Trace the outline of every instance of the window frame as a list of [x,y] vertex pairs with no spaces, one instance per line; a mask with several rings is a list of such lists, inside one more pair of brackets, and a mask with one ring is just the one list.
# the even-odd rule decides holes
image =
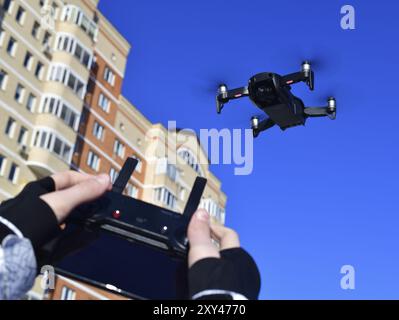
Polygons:
[[[16,53],[18,44],[17,40],[13,37],[11,36],[9,39],[7,46],[6,51],[9,55],[10,56],[14,58]],[[12,42],[12,46],[10,49],[10,45]]]
[[[12,162],[7,178],[7,180],[11,182],[12,184],[16,185],[18,181],[19,177],[20,169],[18,165],[14,162]],[[12,178],[11,175],[12,171],[13,173]]]
[[21,105],[23,104],[26,90],[24,86],[19,83],[18,83],[16,88],[14,96],[14,100],[19,104]]
[[7,121],[5,129],[4,134],[11,139],[15,138],[14,137],[17,124],[16,120],[14,118],[10,117],[9,117]]
[[0,69],[0,73],[1,75],[2,73],[3,77],[0,83],[0,90],[1,90],[5,91],[7,87],[8,79],[8,74],[4,69]]
[[99,172],[101,159],[96,153],[90,150],[87,157],[87,161],[86,164],[93,170],[97,172]]
[[15,19],[16,19],[17,23],[22,26],[24,25],[26,17],[26,9],[22,6],[20,5],[18,8]]

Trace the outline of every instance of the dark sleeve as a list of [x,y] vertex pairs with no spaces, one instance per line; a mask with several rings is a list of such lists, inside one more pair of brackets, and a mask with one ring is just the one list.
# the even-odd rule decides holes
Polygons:
[[[59,225],[53,210],[49,207],[47,203],[40,199],[40,195],[55,191],[55,184],[53,179],[49,177],[35,182],[29,183],[16,198],[3,202],[0,207],[0,216],[20,230],[23,236],[31,241],[35,252],[42,246],[57,235],[60,231]],[[0,226],[0,243],[10,234],[16,233],[3,223]]]
[[190,297],[194,299],[204,299],[208,300],[212,299],[225,300],[245,299],[254,300],[258,299],[260,288],[260,274],[256,264],[252,257],[242,248],[235,248],[221,251],[221,258],[207,258],[199,261],[190,268],[188,277],[189,281],[189,289]]

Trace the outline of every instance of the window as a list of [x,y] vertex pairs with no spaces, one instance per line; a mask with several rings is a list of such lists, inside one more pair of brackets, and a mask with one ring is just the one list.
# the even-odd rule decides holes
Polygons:
[[126,190],[126,194],[131,197],[133,198],[137,198],[138,196],[138,190],[139,192],[138,188],[137,188],[133,185],[129,183],[127,186]]
[[167,206],[172,209],[174,209],[176,205],[177,198],[168,190],[165,188],[156,188],[154,193],[155,201],[162,203],[162,204]]
[[27,110],[31,111],[29,112],[34,112],[35,107],[36,103],[36,96],[34,96],[31,92],[28,97],[26,106]]
[[125,147],[120,141],[116,139],[114,145],[114,154],[121,158],[124,158],[125,152]]
[[40,109],[40,113],[49,113],[54,115],[63,120],[64,123],[77,132],[79,124],[80,114],[70,107],[64,100],[59,97],[55,96],[47,96],[47,95],[43,97],[43,102]]
[[94,136],[99,140],[103,141],[104,135],[104,127],[100,125],[97,121],[95,121],[93,127],[93,136]]
[[167,158],[160,158],[157,163],[156,174],[166,174],[172,181],[176,182],[178,177],[178,173],[177,168],[175,165],[168,163],[168,162]]
[[32,67],[33,61],[33,55],[28,51],[27,50],[24,60],[23,65],[26,69],[30,71]]
[[8,74],[3,70],[0,70],[0,89],[2,90],[6,90],[7,82],[8,78]]
[[6,130],[4,132],[8,137],[12,139],[14,136],[15,128],[17,125],[16,121],[12,118],[8,118],[7,124],[6,126]]
[[101,93],[99,96],[99,99],[98,104],[101,109],[106,112],[109,113],[110,109],[110,101],[105,95]]
[[224,224],[225,220],[225,210],[218,205],[213,199],[209,198],[207,199],[202,199],[200,204],[200,208],[205,209],[210,215],[212,217],[216,220],[222,224]]
[[94,153],[91,150],[88,155],[87,164],[89,167],[98,172],[100,167],[100,160],[99,156]]
[[19,145],[26,145],[27,139],[28,131],[25,127],[21,127],[20,130],[18,137],[17,142]]
[[19,173],[19,167],[14,163],[12,163],[9,173],[8,178],[8,180],[14,184],[17,184]]
[[115,84],[115,76],[113,72],[107,67],[106,66],[104,73],[104,80],[108,82],[111,86],[114,86]]
[[4,42],[5,34],[4,28],[3,30],[0,26],[0,46],[1,48]]
[[20,104],[22,104],[24,97],[25,92],[25,88],[20,84],[18,84],[16,88],[15,95],[14,94],[14,99]]
[[55,137],[53,151],[57,154],[61,154],[62,146],[62,142],[59,138]]
[[40,81],[42,78],[42,77],[44,66],[41,62],[38,62],[36,66],[35,73],[35,77],[39,79]]
[[141,173],[143,164],[141,160],[141,159],[134,155],[130,156],[138,161],[138,162],[137,166],[135,170],[136,171],[139,173]]
[[179,196],[180,200],[184,201],[186,196],[186,189],[184,187],[180,187],[179,194]]
[[168,164],[167,169],[167,174],[170,179],[175,182],[176,182],[178,175],[177,169],[175,165],[171,164]]
[[76,292],[73,290],[65,286],[62,288],[60,300],[75,300],[76,298]]
[[25,9],[20,6],[17,11],[16,17],[16,21],[21,25],[23,25],[25,20],[26,13]]
[[50,132],[45,129],[40,129],[36,132],[34,140],[33,146],[44,149],[48,150],[56,155],[65,162],[70,163],[72,156],[72,146],[54,133]]
[[4,11],[9,13],[11,14],[13,6],[13,0],[4,0],[3,7]]
[[17,41],[12,37],[10,37],[7,47],[7,52],[9,55],[14,57],[16,52],[17,46]]
[[63,9],[61,16],[61,21],[68,21],[77,24],[85,33],[89,35],[90,38],[96,41],[98,30],[97,24],[94,21],[90,20],[82,10],[76,6],[72,5],[66,5]]
[[67,66],[61,65],[51,65],[48,78],[49,81],[53,81],[60,82],[67,86],[72,90],[82,99],[83,99],[86,92],[86,84],[75,75]]
[[83,53],[83,49],[81,45],[77,43],[76,46],[75,50],[74,55],[78,60],[81,60],[82,58]]
[[116,180],[119,174],[119,173],[116,169],[112,168],[111,167],[110,172],[111,181],[113,184]]
[[52,3],[52,7],[54,18],[55,19],[59,18],[58,17],[59,11],[59,6],[54,2]]
[[40,25],[36,20],[33,25],[31,35],[36,39],[38,39],[39,35],[40,27]]
[[6,165],[6,161],[7,161],[5,157],[6,156],[4,156],[0,154],[0,176],[4,176],[4,173]]
[[203,176],[203,174],[200,166],[197,162],[196,158],[194,157],[190,151],[186,150],[180,150],[178,153],[179,156],[194,170],[195,170],[198,175]]
[[48,46],[50,45],[51,35],[50,33],[46,31],[45,36],[44,34],[43,40],[42,42],[43,46]]
[[70,74],[68,80],[67,84],[70,88],[70,89],[74,90],[75,88],[77,79],[76,78],[74,75],[75,74]]

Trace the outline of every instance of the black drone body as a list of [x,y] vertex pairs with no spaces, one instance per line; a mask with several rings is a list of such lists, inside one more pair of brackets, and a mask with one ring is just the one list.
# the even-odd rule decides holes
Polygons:
[[313,92],[314,88],[314,73],[309,62],[303,62],[301,71],[284,76],[274,73],[265,72],[255,75],[250,79],[247,87],[230,90],[224,84],[219,86],[218,94],[216,99],[217,105],[217,112],[220,114],[225,104],[231,100],[238,99],[244,97],[249,97],[252,102],[266,114],[268,118],[262,121],[256,116],[251,119],[251,123],[254,136],[255,138],[262,132],[276,125],[283,130],[305,124],[308,117],[328,117],[333,120],[336,118],[336,100],[332,97],[328,98],[328,105],[325,107],[306,107],[302,100],[295,96],[291,91],[291,85],[301,82],[305,82]]

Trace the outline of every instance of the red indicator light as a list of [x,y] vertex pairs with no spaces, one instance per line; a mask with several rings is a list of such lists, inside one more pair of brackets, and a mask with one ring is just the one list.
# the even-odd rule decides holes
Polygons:
[[119,210],[115,210],[112,215],[114,219],[119,219],[121,216],[121,212]]

